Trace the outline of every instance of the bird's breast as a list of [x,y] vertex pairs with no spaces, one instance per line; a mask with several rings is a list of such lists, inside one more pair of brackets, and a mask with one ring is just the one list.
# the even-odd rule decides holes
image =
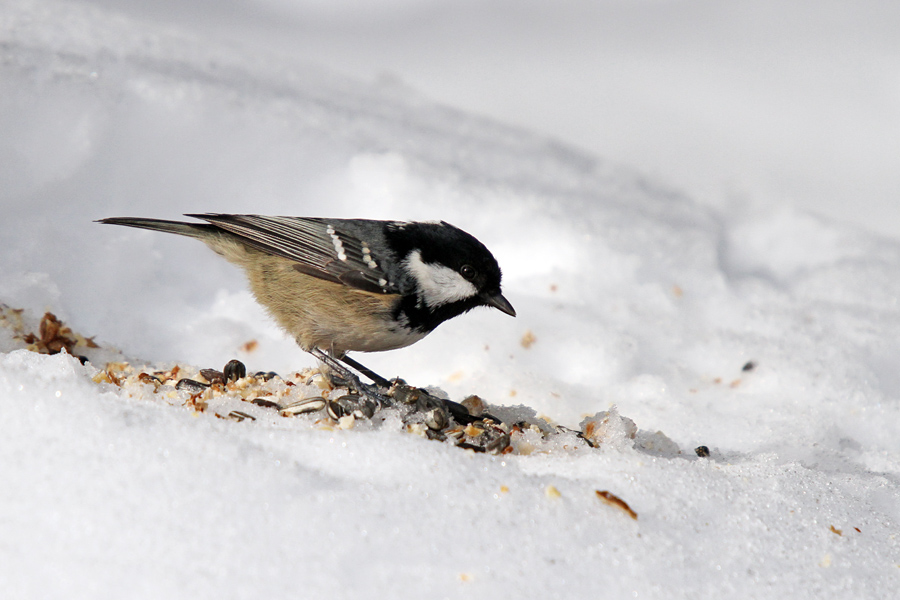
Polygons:
[[394,294],[380,294],[363,291],[298,272],[289,260],[260,253],[253,260],[241,264],[247,273],[251,289],[257,299],[283,328],[294,337],[305,351],[315,347],[340,354],[349,351],[374,352],[402,348],[422,339],[428,333],[405,328],[402,321],[394,320],[402,297]]

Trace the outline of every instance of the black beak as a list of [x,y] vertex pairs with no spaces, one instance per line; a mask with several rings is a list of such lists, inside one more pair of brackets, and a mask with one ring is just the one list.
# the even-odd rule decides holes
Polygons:
[[484,302],[487,306],[493,307],[511,316],[516,317],[516,311],[506,298],[499,292],[493,295],[488,295],[486,294],[483,296]]

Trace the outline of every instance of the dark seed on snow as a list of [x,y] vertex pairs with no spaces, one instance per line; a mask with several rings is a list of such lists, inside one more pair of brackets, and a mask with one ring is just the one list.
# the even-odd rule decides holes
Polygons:
[[278,403],[268,400],[264,398],[256,398],[252,400],[251,399],[251,403],[266,408],[272,408],[279,409],[282,407]]
[[375,403],[367,398],[361,396],[357,394],[347,394],[340,397],[335,401],[343,411],[343,414],[352,414],[356,417],[370,419],[374,415],[376,408]]
[[472,450],[481,453],[485,452],[485,448],[477,445],[466,442],[463,442],[456,445],[456,447],[466,449]]
[[448,400],[444,402],[450,415],[456,422],[465,425],[478,420],[478,417],[473,416],[464,405],[453,401]]
[[424,423],[430,429],[439,431],[445,429],[449,424],[449,415],[446,407],[444,401],[418,388],[418,397],[416,401],[416,409],[424,415]]
[[326,413],[333,419],[337,420],[344,416],[344,411],[342,406],[335,401],[327,400],[325,404]]
[[187,391],[192,394],[200,393],[209,387],[208,385],[188,378],[185,378],[178,381],[175,387],[178,390]]
[[242,378],[246,376],[246,366],[240,361],[236,359],[233,359],[226,364],[223,371],[226,381],[231,382]]
[[446,411],[441,407],[435,407],[425,413],[424,424],[430,429],[438,431],[442,430],[449,425],[449,420]]
[[211,385],[218,383],[224,384],[226,380],[225,376],[222,372],[215,369],[201,369],[200,373]]

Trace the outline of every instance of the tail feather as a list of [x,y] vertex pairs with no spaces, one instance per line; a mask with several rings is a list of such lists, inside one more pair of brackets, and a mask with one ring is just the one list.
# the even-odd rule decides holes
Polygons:
[[147,218],[133,217],[113,217],[98,220],[99,223],[120,225],[151,230],[183,235],[190,237],[199,238],[217,228],[213,225],[198,223],[191,223]]

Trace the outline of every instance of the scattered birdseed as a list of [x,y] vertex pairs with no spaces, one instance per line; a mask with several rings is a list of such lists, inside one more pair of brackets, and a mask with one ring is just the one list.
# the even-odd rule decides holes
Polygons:
[[255,422],[256,418],[248,414],[241,411],[236,411],[231,411],[228,415],[228,417],[240,422],[246,419],[249,419]]
[[214,369],[201,369],[200,374],[210,385],[219,384],[225,385],[226,381],[226,378],[223,372]]
[[617,496],[610,492],[597,490],[595,492],[598,498],[605,503],[613,507],[620,509],[630,516],[632,519],[637,520],[638,516],[636,512],[631,509],[627,503]]
[[538,340],[531,330],[527,330],[520,340],[520,344],[523,348],[528,349]]
[[245,365],[240,360],[233,359],[226,364],[223,370],[223,374],[227,382],[237,381],[246,377],[247,373]]
[[318,397],[311,397],[288,404],[281,409],[282,416],[289,416],[319,411],[325,407],[326,403],[325,399]]
[[210,387],[208,385],[191,379],[185,378],[178,381],[175,387],[177,390],[186,391],[192,394],[198,394],[203,392]]
[[485,403],[478,395],[470,395],[461,402],[461,406],[465,407],[469,414],[474,417],[479,417],[485,412]]
[[[632,420],[619,416],[614,409],[584,420],[580,431],[558,426],[544,416],[511,412],[509,407],[491,407],[479,396],[471,395],[458,404],[395,379],[389,389],[373,386],[379,392],[372,397],[347,389],[348,382],[342,382],[315,369],[307,369],[282,376],[274,372],[259,371],[249,376],[242,361],[233,360],[223,367],[198,369],[187,365],[145,366],[118,360],[90,366],[92,381],[99,385],[115,386],[123,399],[138,398],[186,408],[198,416],[208,411],[219,417],[249,424],[264,418],[289,418],[308,423],[310,427],[331,431],[356,429],[363,423],[402,423],[406,432],[490,457],[510,454],[523,455],[583,451],[591,447],[615,447],[623,445],[645,452],[648,433],[635,440],[636,427]],[[32,351],[46,353],[84,351],[88,354],[99,347],[93,340],[76,333],[49,312],[41,318],[37,333],[29,333],[22,311],[0,304],[0,326],[12,330],[15,336]],[[240,402],[256,405],[249,412],[235,409]],[[560,497],[559,490],[549,485],[545,491],[549,497]],[[527,331],[522,343],[527,348],[536,338]],[[708,448],[701,446],[694,450],[700,456],[708,456]],[[507,417],[503,419],[493,415],[492,411]]]

